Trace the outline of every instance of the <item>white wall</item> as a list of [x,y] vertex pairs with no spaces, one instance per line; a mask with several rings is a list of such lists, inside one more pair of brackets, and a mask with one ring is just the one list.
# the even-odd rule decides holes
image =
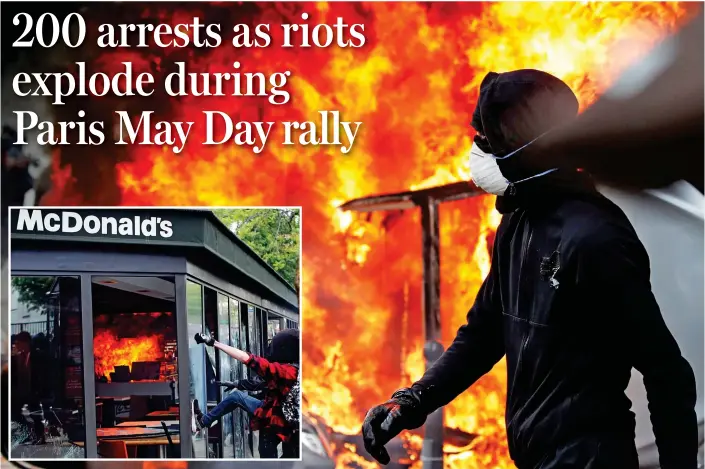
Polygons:
[[[663,190],[638,193],[629,193],[603,188],[602,192],[622,208],[636,230],[650,257],[652,290],[659,304],[665,321],[677,341],[683,355],[689,362],[696,376],[698,421],[703,422],[703,411],[705,380],[704,374],[705,366],[703,345],[705,325],[703,288],[705,268],[704,263],[705,250],[704,241],[705,197],[687,183],[678,183],[671,187]],[[627,392],[637,417],[636,439],[642,465],[648,467],[657,462],[653,435],[642,376],[634,370]]]
[[11,324],[46,321],[46,316],[42,310],[31,310],[23,303],[19,302],[19,295],[16,291],[12,290],[11,295],[10,318]]

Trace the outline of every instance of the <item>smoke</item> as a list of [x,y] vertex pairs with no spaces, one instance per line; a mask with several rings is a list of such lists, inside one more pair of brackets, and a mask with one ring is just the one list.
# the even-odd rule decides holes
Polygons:
[[[632,64],[617,78],[609,89],[605,92],[605,96],[615,99],[628,99],[642,92],[654,79],[662,74],[667,68],[673,64],[676,58],[678,45],[676,37],[669,37],[658,44],[648,55],[644,54],[646,48],[638,46],[646,41],[633,39],[641,37],[636,34],[626,35],[629,39],[618,42],[612,49],[611,54],[616,64]],[[659,37],[654,26],[649,23],[645,23],[640,26],[640,34],[644,35],[644,31],[650,32],[650,37]]]

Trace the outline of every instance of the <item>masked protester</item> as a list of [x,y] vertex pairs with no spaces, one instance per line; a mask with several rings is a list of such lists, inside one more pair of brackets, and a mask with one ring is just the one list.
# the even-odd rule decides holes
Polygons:
[[[298,422],[293,422],[286,409],[294,390],[299,387],[299,331],[295,329],[285,329],[275,335],[272,340],[267,358],[261,357],[218,342],[213,337],[202,333],[196,334],[195,341],[218,349],[252,369],[265,383],[263,398],[258,399],[240,390],[234,390],[229,394],[210,412],[203,414],[198,405],[198,401],[193,402],[193,414],[197,429],[206,428],[226,414],[240,407],[250,416],[251,430],[260,430],[260,437],[266,441],[259,447],[261,458],[277,458],[277,445],[282,442],[283,458],[298,458],[299,448]],[[235,383],[225,383],[226,387]]]
[[506,425],[510,455],[519,469],[638,469],[635,441],[635,420],[625,393],[633,367],[643,374],[662,469],[696,469],[698,437],[695,409],[696,398],[694,374],[665,324],[650,287],[649,257],[622,210],[598,193],[586,173],[575,169],[547,170],[538,173],[524,167],[516,151],[578,112],[578,102],[568,86],[554,76],[535,70],[520,70],[501,74],[489,73],[483,81],[472,124],[477,132],[471,154],[471,171],[477,186],[497,196],[497,207],[503,216],[494,241],[491,268],[462,327],[450,347],[419,381],[394,393],[389,401],[368,411],[362,429],[366,450],[384,465],[390,461],[384,445],[402,430],[420,427],[428,414],[452,401],[506,355],[507,379]]

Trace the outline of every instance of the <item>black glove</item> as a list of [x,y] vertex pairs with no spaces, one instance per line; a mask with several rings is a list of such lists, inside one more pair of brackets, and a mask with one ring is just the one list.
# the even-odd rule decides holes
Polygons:
[[224,390],[229,391],[238,387],[238,382],[222,381],[215,381],[215,383],[219,386],[225,387],[226,389]]
[[365,448],[369,454],[382,464],[387,465],[390,461],[390,457],[384,446],[388,442],[402,431],[418,428],[424,424],[427,414],[421,409],[419,393],[409,388],[404,388],[395,392],[390,400],[369,410],[362,425],[362,432]]
[[215,341],[214,337],[210,336],[209,334],[203,333],[196,333],[194,337],[196,343],[199,344],[203,343],[208,346],[213,346],[215,342]]

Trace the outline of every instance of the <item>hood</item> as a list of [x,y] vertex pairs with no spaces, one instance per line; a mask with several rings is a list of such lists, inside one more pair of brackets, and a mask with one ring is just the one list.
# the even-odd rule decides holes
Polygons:
[[272,338],[267,355],[267,359],[272,362],[298,364],[299,362],[299,347],[300,341],[299,334],[299,330],[295,329],[284,329],[278,333]]
[[[491,72],[486,75],[481,84],[477,104],[472,116],[472,126],[478,133],[473,142],[482,150],[497,157],[504,157],[530,143],[553,128],[576,117],[579,109],[578,100],[569,86],[555,76],[539,70],[525,69],[501,73]],[[563,169],[548,175],[515,185],[509,193],[497,198],[497,208],[502,214],[515,210],[518,206],[537,199],[555,198],[561,194],[571,194],[577,191],[595,193],[590,175],[570,169]],[[536,175],[535,168],[522,163],[521,151],[507,158],[497,159],[497,165],[505,178],[510,182],[522,181]]]
[[504,156],[522,147],[554,127],[576,117],[579,109],[578,100],[568,85],[554,76],[542,71],[530,69],[524,69],[502,73],[491,72],[486,75],[481,84],[477,104],[472,116],[472,125],[478,133],[483,134],[486,138],[476,142],[483,150],[498,156]]

